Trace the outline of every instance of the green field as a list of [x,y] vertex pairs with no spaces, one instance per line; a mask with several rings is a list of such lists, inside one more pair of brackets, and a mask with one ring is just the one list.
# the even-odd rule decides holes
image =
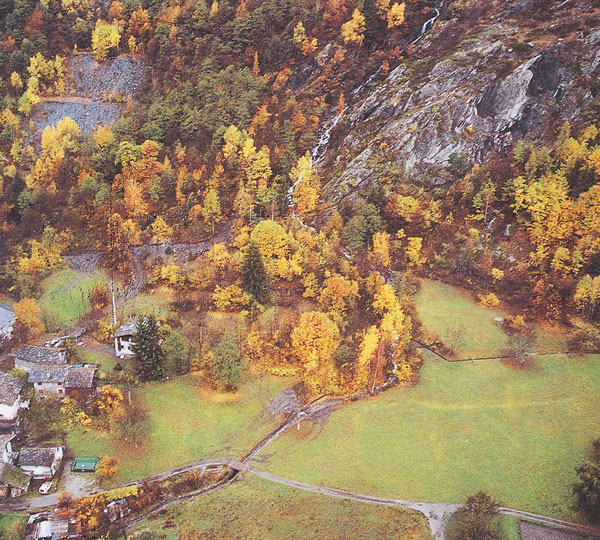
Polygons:
[[170,306],[174,299],[175,295],[173,290],[166,287],[160,287],[149,293],[138,293],[132,298],[126,301],[124,305],[117,311],[126,319],[130,317],[153,316],[159,320],[163,321],[174,316],[174,312],[172,311]]
[[74,431],[68,434],[67,446],[75,456],[86,457],[119,456],[121,460],[119,473],[114,479],[115,484],[143,477],[197,460],[217,457],[224,458],[233,457],[238,458],[260,440],[276,424],[273,419],[264,419],[260,414],[268,405],[268,400],[293,382],[289,379],[270,377],[252,378],[234,396],[201,392],[191,377],[180,377],[170,381],[146,385],[137,392],[148,407],[152,425],[149,444],[136,452],[118,445],[108,433],[95,431]]
[[300,432],[291,431],[264,451],[275,456],[256,466],[293,479],[361,492],[416,501],[462,502],[466,496],[480,490],[486,490],[508,506],[558,517],[577,519],[572,508],[571,485],[575,480],[574,467],[587,458],[593,440],[600,436],[600,356],[589,356],[585,358],[543,357],[529,370],[516,370],[497,361],[463,362],[450,363],[428,357],[421,373],[421,382],[414,387],[393,389],[371,400],[349,404],[332,415],[323,429],[304,424]]
[[42,295],[38,301],[42,314],[43,319],[47,324],[49,330],[56,330],[73,325],[76,321],[89,312],[91,308],[89,298],[95,284],[102,278],[102,274],[89,275],[66,269],[53,274],[42,282]]
[[[448,345],[458,347],[457,359],[504,356],[509,343],[500,323],[493,319],[502,318],[508,314],[505,310],[498,308],[491,309],[480,306],[469,292],[441,282],[423,279],[415,300],[419,318],[427,332],[440,339]],[[536,353],[566,352],[566,335],[551,333],[536,327],[537,339],[535,349]]]
[[[355,540],[429,540],[430,536],[425,519],[417,512],[342,500],[269,483],[258,478],[248,478],[241,482],[236,482],[218,491],[169,509],[165,516],[144,521],[137,527],[138,531],[153,531],[153,537],[174,540],[181,538],[218,538],[224,540],[244,540],[248,539],[277,540],[334,539]],[[177,524],[175,528],[163,528],[165,522],[172,520]]]
[[21,540],[23,535],[27,518],[26,514],[7,512],[0,512],[0,537],[4,540]]
[[93,350],[87,351],[79,348],[76,353],[82,362],[87,363],[98,364],[99,368],[98,375],[104,374],[105,375],[110,373],[114,367],[117,361],[115,357],[108,354],[102,351],[97,351]]

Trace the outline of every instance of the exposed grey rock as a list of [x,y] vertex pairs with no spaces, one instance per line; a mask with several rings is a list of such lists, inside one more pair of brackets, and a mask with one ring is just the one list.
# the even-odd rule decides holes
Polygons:
[[[336,176],[330,179],[327,189],[338,194],[347,193],[352,184],[376,180],[375,167],[389,162],[413,175],[427,174],[431,178],[444,178],[443,170],[452,154],[463,155],[471,162],[483,161],[493,153],[506,151],[521,137],[542,137],[559,122],[576,117],[592,98],[591,94],[581,82],[581,77],[595,77],[600,69],[600,30],[595,30],[585,37],[553,43],[545,49],[520,50],[521,57],[505,44],[509,38],[515,38],[518,30],[510,25],[492,24],[463,42],[445,57],[429,66],[423,48],[426,43],[435,40],[436,29],[421,42],[415,55],[392,71],[388,77],[371,90],[363,85],[356,94],[356,100],[349,104],[345,119],[346,132],[336,148],[328,148],[322,163],[336,164]],[[527,9],[527,2],[511,2],[512,9]]]

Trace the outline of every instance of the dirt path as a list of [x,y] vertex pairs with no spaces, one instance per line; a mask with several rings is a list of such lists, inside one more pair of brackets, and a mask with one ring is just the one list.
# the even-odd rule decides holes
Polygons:
[[[128,527],[162,510],[183,501],[224,487],[240,473],[252,474],[267,480],[291,487],[338,498],[373,504],[411,509],[422,513],[427,520],[434,540],[445,540],[445,528],[450,516],[460,508],[461,504],[419,502],[388,498],[353,492],[336,488],[316,485],[282,477],[255,467],[251,463],[254,457],[286,431],[301,421],[319,417],[338,406],[343,402],[340,398],[309,403],[290,416],[274,429],[257,444],[240,460],[200,460],[189,465],[165,471],[137,481],[124,484],[124,486],[135,485],[140,486],[147,482],[164,480],[176,475],[196,470],[205,470],[211,467],[227,467],[232,470],[232,474],[214,486],[188,493],[127,521],[123,526]],[[507,508],[499,508],[501,513],[535,522],[539,533],[542,527],[547,530],[546,536],[530,536],[528,540],[537,540],[544,537],[553,540],[580,540],[575,536],[547,536],[555,530],[547,527],[559,527],[572,533],[600,538],[600,530],[590,527],[535,514]],[[22,511],[35,508],[56,506],[59,495],[54,494],[0,504],[0,510]]]
[[66,103],[89,104],[94,103],[95,100],[86,97],[78,96],[63,97],[55,96],[50,97],[44,97],[40,98],[40,102],[51,103]]
[[332,496],[337,498],[373,504],[411,509],[422,513],[428,521],[434,540],[445,540],[445,526],[449,517],[459,509],[461,505],[454,504],[413,502],[404,500],[380,497],[337,489],[324,486],[320,486],[289,479],[261,470],[247,463],[228,461],[227,464],[232,468],[244,473],[249,473],[267,480],[291,487],[324,495]]
[[551,529],[547,527],[531,523],[525,521],[521,521],[519,526],[520,530],[521,540],[584,540],[584,537],[580,536],[579,534],[557,529]]
[[[259,469],[247,463],[232,461],[225,462],[232,468],[244,473],[249,473],[267,480],[291,487],[338,498],[373,504],[406,508],[420,512],[427,518],[434,540],[445,540],[445,527],[449,517],[463,505],[448,503],[427,503],[380,497],[323,486],[316,485],[289,479]],[[529,540],[580,540],[585,535],[600,538],[600,529],[527,512],[502,507],[498,509],[501,514],[509,515],[536,522],[536,524],[526,523],[525,528],[529,531],[536,531],[535,535],[528,536]],[[554,527],[562,527],[562,531]]]

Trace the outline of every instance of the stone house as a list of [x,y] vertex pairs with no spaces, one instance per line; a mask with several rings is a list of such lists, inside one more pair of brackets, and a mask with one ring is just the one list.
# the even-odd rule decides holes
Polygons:
[[41,365],[33,367],[29,371],[29,382],[33,384],[36,394],[49,395],[66,396],[65,387],[65,383],[68,372],[68,365]]
[[136,331],[136,321],[130,321],[119,328],[114,334],[115,346],[115,352],[118,357],[122,358],[125,356],[129,356],[134,354],[132,350],[133,341],[133,337]]
[[32,478],[19,468],[8,463],[0,463],[0,497],[15,497],[20,496],[26,493],[29,487]]
[[67,374],[64,385],[67,396],[80,400],[87,400],[95,395],[97,388],[95,375],[97,370],[97,365],[93,364],[76,364],[74,365],[69,365]]
[[15,368],[21,369],[29,373],[33,369],[39,367],[53,365],[67,365],[66,350],[59,348],[25,345],[12,354],[14,360]]
[[77,399],[90,399],[96,392],[96,385],[95,374],[97,370],[97,365],[93,364],[74,364],[72,365],[53,365],[39,366],[32,368],[29,372],[29,382],[33,384],[36,394],[43,396],[50,396],[54,395],[60,397],[68,396]]
[[21,379],[1,370],[0,373],[0,432],[11,432],[17,428],[19,423],[19,409],[28,407],[28,402],[22,400],[22,392],[25,382]]
[[19,468],[28,475],[35,479],[52,479],[56,473],[64,455],[64,446],[52,446],[50,447],[25,447],[20,452],[18,462]]

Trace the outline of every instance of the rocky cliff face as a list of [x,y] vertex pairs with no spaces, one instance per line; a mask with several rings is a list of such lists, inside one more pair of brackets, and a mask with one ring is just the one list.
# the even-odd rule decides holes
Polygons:
[[[460,25],[454,17],[439,21],[417,46],[414,54],[384,78],[376,76],[367,88],[362,89],[338,126],[321,164],[330,191],[340,194],[348,193],[356,185],[376,179],[379,171],[393,165],[411,177],[423,175],[430,182],[443,183],[450,156],[461,156],[471,161],[483,161],[493,153],[506,151],[521,137],[541,139],[565,120],[576,120],[594,100],[594,82],[600,74],[600,25],[593,27],[593,9],[582,2],[564,2],[553,9],[552,17],[545,21],[542,29],[528,30],[539,39],[524,41],[529,36],[514,18],[515,9],[528,10],[522,2],[507,2],[490,17],[471,26],[470,31],[459,38],[451,34]],[[587,18],[584,30],[581,24],[573,29],[560,28],[558,21],[575,17],[584,13]],[[450,49],[445,51],[440,41],[449,35],[455,38]]]

